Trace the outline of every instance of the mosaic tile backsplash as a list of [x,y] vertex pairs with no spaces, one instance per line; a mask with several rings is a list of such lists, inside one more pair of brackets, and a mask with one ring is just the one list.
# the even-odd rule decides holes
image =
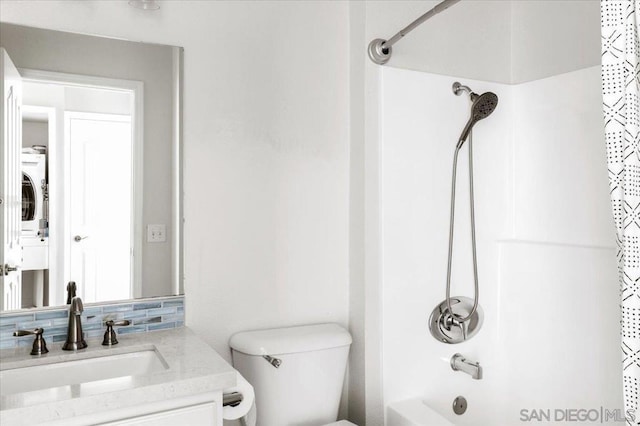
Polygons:
[[[85,306],[81,319],[85,338],[104,336],[105,328],[104,322],[111,319],[116,320],[127,319],[132,323],[128,326],[115,327],[117,334],[140,333],[158,330],[177,328],[184,326],[184,296],[172,296],[174,297],[142,299],[123,303],[95,304]],[[13,337],[13,331],[21,329],[43,328],[46,344],[64,343],[67,334],[68,316],[68,307],[61,307],[8,313],[0,313],[0,349],[20,347],[31,347],[33,340],[33,336]]]

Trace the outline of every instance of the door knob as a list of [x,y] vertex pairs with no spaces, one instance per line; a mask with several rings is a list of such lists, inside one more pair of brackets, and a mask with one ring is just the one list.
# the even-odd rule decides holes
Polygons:
[[17,271],[19,267],[15,266],[10,266],[9,264],[5,264],[4,267],[0,263],[0,274],[4,274],[6,276],[11,272]]
[[79,242],[83,240],[84,239],[88,238],[88,236],[83,236],[77,235],[74,237],[74,241]]

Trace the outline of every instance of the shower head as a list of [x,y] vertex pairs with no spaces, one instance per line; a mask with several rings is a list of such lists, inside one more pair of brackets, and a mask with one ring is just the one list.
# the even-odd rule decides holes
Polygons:
[[457,144],[457,150],[464,144],[470,132],[475,123],[489,116],[495,109],[498,103],[498,99],[497,95],[491,92],[487,92],[480,95],[472,92],[471,91],[470,96],[472,102],[471,111],[471,115],[461,135]]

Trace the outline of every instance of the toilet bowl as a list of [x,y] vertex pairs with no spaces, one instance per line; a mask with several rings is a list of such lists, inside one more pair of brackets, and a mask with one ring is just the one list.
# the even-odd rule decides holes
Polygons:
[[353,424],[343,421],[336,423],[351,340],[350,334],[338,324],[318,324],[313,325],[243,332],[233,335],[228,343],[231,347],[234,366],[254,388],[257,411],[257,422],[260,426],[307,425],[347,426]]

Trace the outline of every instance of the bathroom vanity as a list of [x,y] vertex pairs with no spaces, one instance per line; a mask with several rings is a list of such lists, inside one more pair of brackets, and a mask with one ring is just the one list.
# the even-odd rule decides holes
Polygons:
[[87,339],[88,348],[75,352],[62,351],[60,343],[48,342],[49,353],[39,356],[30,356],[28,347],[0,350],[0,425],[11,426],[42,424],[53,425],[86,425],[95,424],[120,425],[153,425],[194,424],[222,425],[222,390],[236,385],[236,372],[226,361],[187,327],[171,330],[118,336],[119,344],[112,346],[101,346],[102,338]]

